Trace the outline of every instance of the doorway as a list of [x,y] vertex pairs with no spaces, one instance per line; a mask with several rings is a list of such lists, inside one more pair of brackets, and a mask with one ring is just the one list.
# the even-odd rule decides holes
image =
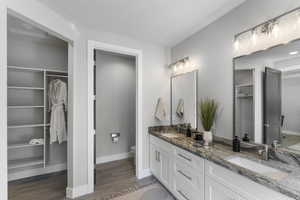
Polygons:
[[[133,152],[134,148],[130,148],[135,146],[135,165],[136,177],[140,179],[146,176],[143,174],[142,165],[142,93],[141,89],[142,83],[141,71],[142,65],[142,52],[139,50],[102,43],[93,41],[89,41],[88,50],[89,50],[88,59],[89,67],[88,106],[89,104],[88,113],[89,122],[88,129],[89,134],[88,159],[89,186],[94,192],[95,174],[95,164],[97,164],[97,157],[99,163],[126,158],[129,154],[129,152]],[[136,133],[130,138],[135,141],[128,142],[125,148],[127,150],[123,153],[113,148],[117,146],[118,142],[123,143],[123,137],[126,137],[126,133],[119,129],[112,129],[104,131],[103,135],[112,146],[113,156],[97,156],[97,153],[104,153],[98,148],[99,152],[97,152],[97,135],[96,137],[98,125],[97,123],[98,119],[97,112],[99,106],[103,109],[107,106],[101,102],[97,102],[97,94],[107,99],[113,93],[106,93],[98,94],[97,75],[102,70],[109,70],[104,66],[99,72],[97,69],[97,63],[113,57],[117,60],[128,60],[125,62],[135,66],[130,70],[134,69],[134,88],[130,90],[135,96],[134,100],[132,98],[133,95],[127,95],[130,100],[128,102],[134,107],[130,110],[134,112],[131,117],[134,116],[134,120],[130,119],[131,126],[133,131],[128,131]],[[102,76],[102,80],[105,85],[101,85],[103,91],[113,86],[111,85],[108,88],[107,84],[115,84],[110,82],[110,78],[108,77]],[[113,113],[113,110],[108,110],[108,114]],[[117,74],[120,69],[115,68]],[[131,72],[129,76],[133,76],[132,70]],[[112,122],[112,127],[117,127],[113,124]],[[105,120],[108,120],[107,115],[106,116]],[[103,57],[99,61],[98,58]],[[103,123],[102,118],[100,124]],[[111,67],[112,72],[114,67]],[[122,74],[117,75],[122,77]],[[134,101],[134,106],[131,102]],[[118,97],[111,97],[116,99]]]

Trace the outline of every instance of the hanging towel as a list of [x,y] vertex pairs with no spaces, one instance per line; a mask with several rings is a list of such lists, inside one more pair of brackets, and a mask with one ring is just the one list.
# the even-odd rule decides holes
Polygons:
[[157,104],[155,114],[155,118],[160,121],[162,121],[166,120],[166,110],[165,105],[162,99],[163,98],[159,98]]
[[183,99],[179,99],[178,105],[176,111],[177,115],[179,118],[183,118],[184,114],[184,100]]
[[50,125],[50,144],[51,144],[58,141],[59,143],[60,144],[68,139],[67,138],[66,122],[64,109],[67,110],[67,87],[66,83],[58,79],[57,79],[50,81],[49,88],[48,96],[49,98],[49,107],[51,112]]

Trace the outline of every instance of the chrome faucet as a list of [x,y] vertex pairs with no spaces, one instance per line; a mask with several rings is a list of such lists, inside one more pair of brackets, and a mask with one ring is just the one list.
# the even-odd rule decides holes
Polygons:
[[268,145],[264,145],[264,149],[260,149],[258,152],[258,153],[261,157],[262,159],[267,161],[268,159],[269,161],[269,146]]

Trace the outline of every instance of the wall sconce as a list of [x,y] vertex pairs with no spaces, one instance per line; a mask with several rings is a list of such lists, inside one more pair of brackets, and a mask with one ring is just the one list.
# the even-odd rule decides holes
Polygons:
[[169,68],[171,68],[173,72],[173,75],[177,75],[187,73],[195,70],[197,68],[191,64],[189,57],[185,57],[185,58],[179,60],[169,65]]

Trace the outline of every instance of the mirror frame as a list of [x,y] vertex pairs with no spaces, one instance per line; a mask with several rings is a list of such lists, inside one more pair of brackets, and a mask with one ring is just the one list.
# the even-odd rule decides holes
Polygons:
[[190,73],[194,73],[195,79],[196,93],[195,97],[196,107],[196,127],[195,127],[197,131],[198,129],[199,116],[198,111],[198,75],[199,71],[197,68],[196,70],[190,71],[182,74],[172,75],[171,74],[170,81],[170,122],[171,126],[176,125],[174,124],[173,123],[173,109],[172,111],[173,102],[172,98],[173,92],[173,79],[179,76],[185,75]]

